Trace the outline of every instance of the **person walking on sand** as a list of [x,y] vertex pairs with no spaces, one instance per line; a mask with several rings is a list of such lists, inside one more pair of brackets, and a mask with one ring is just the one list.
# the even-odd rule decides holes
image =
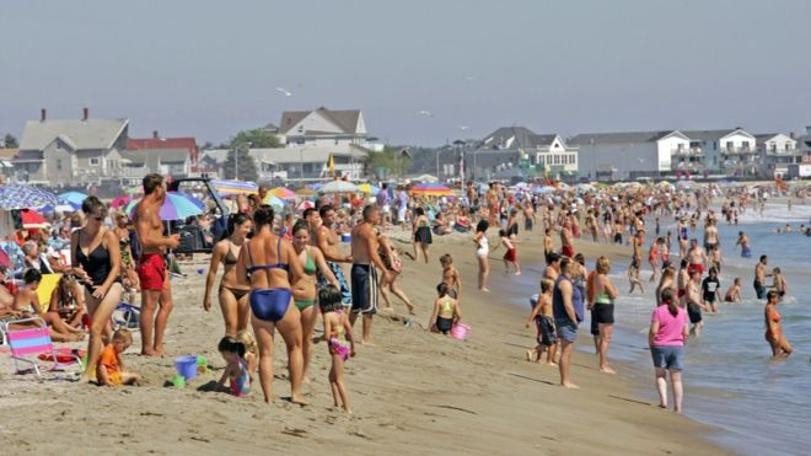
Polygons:
[[382,232],[378,232],[379,255],[386,269],[389,273],[390,278],[388,282],[383,281],[382,276],[379,285],[380,293],[385,303],[386,309],[392,309],[389,297],[389,291],[400,299],[407,307],[409,314],[414,315],[414,307],[407,295],[397,284],[397,280],[402,272],[403,265],[395,247],[391,243],[389,239]]
[[180,241],[179,233],[167,237],[163,235],[163,225],[159,213],[167,195],[166,184],[160,174],[149,174],[143,178],[144,197],[135,208],[135,228],[141,248],[141,254],[136,268],[141,286],[142,299],[140,321],[142,344],[141,354],[147,356],[162,356],[164,352],[164,336],[169,316],[172,310],[172,294],[164,256],[167,250],[178,248]]
[[[341,264],[352,262],[352,257],[340,253],[339,244],[340,238],[334,226],[336,221],[336,213],[333,207],[327,204],[320,207],[318,211],[310,212],[306,218],[310,226],[310,230],[315,233],[315,245],[321,250],[330,269],[338,281],[342,297],[342,305],[348,309],[352,303],[352,295]],[[325,276],[318,274],[318,287],[325,287],[329,282]]]
[[291,385],[291,403],[306,405],[301,389],[303,366],[302,331],[299,309],[293,304],[293,289],[297,287],[305,272],[292,245],[273,232],[274,210],[269,205],[262,205],[254,211],[255,235],[242,247],[238,260],[236,273],[240,283],[250,285],[251,289],[249,300],[252,313],[252,324],[259,347],[259,374],[265,402],[270,403],[272,396],[274,334],[277,328],[281,334],[287,348],[289,377]]
[[553,312],[557,334],[561,347],[561,354],[559,362],[560,380],[560,385],[567,388],[579,388],[571,381],[571,360],[577,336],[577,328],[584,311],[583,297],[579,288],[574,285],[569,277],[573,266],[573,261],[567,257],[561,259],[561,272],[556,282],[553,294]]
[[669,371],[675,412],[682,413],[683,393],[682,372],[684,368],[684,343],[688,336],[687,318],[684,309],[680,307],[674,298],[672,290],[668,288],[662,292],[661,304],[657,306],[652,315],[648,338],[649,345],[655,370],[656,385],[659,398],[659,408],[668,408],[667,375]]
[[376,227],[380,222],[380,211],[375,205],[367,205],[362,212],[363,220],[352,230],[351,253],[353,260],[351,272],[352,296],[352,307],[350,317],[350,324],[354,327],[358,315],[362,315],[362,343],[367,344],[371,343],[371,334],[373,317],[378,309],[378,270],[382,271],[382,281],[386,283],[391,280],[391,276],[379,255],[379,248]]
[[488,261],[489,249],[489,243],[486,232],[489,227],[488,221],[484,220],[480,220],[476,227],[476,232],[472,241],[477,245],[476,254],[479,268],[478,273],[478,286],[480,291],[489,292],[487,285],[487,281],[489,274],[489,265]]
[[413,243],[414,255],[415,261],[419,259],[418,246],[423,255],[426,265],[429,261],[428,253],[430,244],[432,243],[432,236],[429,219],[422,207],[417,207],[415,210],[415,217],[412,224]]
[[790,357],[793,348],[783,333],[781,323],[782,318],[777,308],[780,301],[780,296],[778,291],[774,290],[770,290],[767,295],[767,302],[764,309],[764,313],[766,329],[765,336],[766,341],[770,344],[774,359]]
[[247,329],[250,318],[250,307],[248,301],[249,286],[239,285],[236,275],[236,265],[242,247],[251,229],[253,224],[247,215],[240,213],[230,214],[227,230],[224,238],[215,244],[212,253],[204,291],[203,308],[207,313],[211,307],[211,299],[210,292],[213,287],[220,264],[224,265],[224,272],[221,279],[218,291],[218,297],[225,325],[225,336],[236,337],[239,332]]
[[614,313],[614,303],[620,294],[607,275],[610,271],[610,262],[607,257],[602,256],[597,259],[596,266],[597,274],[594,280],[594,310],[593,315],[598,325],[599,336],[598,337],[598,347],[599,367],[601,372],[611,374],[616,372],[608,365],[607,356],[608,349],[613,335]]

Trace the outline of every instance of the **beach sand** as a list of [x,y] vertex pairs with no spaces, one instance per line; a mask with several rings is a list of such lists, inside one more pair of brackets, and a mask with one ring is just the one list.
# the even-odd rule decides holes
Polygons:
[[[396,315],[385,311],[374,321],[374,346],[358,346],[358,356],[346,363],[346,382],[354,413],[350,416],[333,407],[327,377],[329,361],[324,343],[316,345],[310,383],[304,386],[311,404],[302,408],[284,400],[289,394],[282,337],[276,337],[274,399],[271,405],[264,404],[257,377],[251,396],[239,399],[223,393],[201,392],[198,388],[219,378],[224,362],[215,349],[224,329],[218,305],[206,314],[201,306],[204,277],[195,271],[202,264],[185,266],[189,277],[173,280],[175,304],[167,336],[167,350],[173,357],[150,359],[138,357],[139,335],[123,360],[146,378],[145,386],[111,389],[69,382],[48,374],[43,382],[30,375],[13,377],[7,352],[0,352],[0,444],[3,454],[212,454],[247,452],[302,454],[404,454],[410,451],[429,454],[721,454],[725,452],[706,441],[713,429],[659,408],[633,394],[634,385],[622,374],[625,366],[617,365],[619,376],[599,374],[593,354],[575,352],[573,379],[582,389],[569,391],[558,386],[558,369],[524,361],[524,351],[534,343],[534,329],[523,328],[530,306],[519,307],[509,302],[528,302],[524,292],[516,291],[516,277],[502,274],[501,250],[491,253],[491,294],[475,291],[476,271],[473,245],[468,234],[435,238],[430,265],[406,260],[401,284],[417,307],[416,325],[404,325],[404,306],[395,300]],[[461,303],[465,320],[473,329],[464,343],[424,331],[441,274],[437,259],[443,252],[452,254],[465,282]],[[163,385],[174,375],[173,356],[191,353],[206,356],[214,369],[180,390]],[[518,251],[527,277],[539,277],[542,267],[539,230],[528,236],[522,233]],[[590,264],[598,254],[627,255],[626,248],[579,242]],[[581,325],[579,345],[592,344],[586,327]],[[491,245],[495,245],[496,231],[490,230]],[[653,389],[652,371],[640,374],[649,377]]]

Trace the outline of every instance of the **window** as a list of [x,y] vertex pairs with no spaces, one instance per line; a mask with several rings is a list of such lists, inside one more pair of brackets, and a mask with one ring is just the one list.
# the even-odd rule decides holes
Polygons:
[[100,162],[99,158],[90,158],[89,161],[89,165],[92,166],[97,166],[101,163]]
[[733,151],[734,149],[734,142],[732,141],[727,141],[726,144],[726,150],[729,151]]
[[312,173],[313,171],[313,164],[311,163],[305,163],[302,165],[302,169],[304,173]]
[[63,169],[62,166],[62,160],[57,158],[56,165],[57,170],[61,171]]
[[742,144],[742,149],[745,150],[749,150],[749,145],[750,145],[749,141],[743,141]]

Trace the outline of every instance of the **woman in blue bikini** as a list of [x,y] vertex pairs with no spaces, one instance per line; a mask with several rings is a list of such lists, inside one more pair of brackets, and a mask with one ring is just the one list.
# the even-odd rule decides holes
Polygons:
[[293,303],[293,289],[304,275],[301,262],[296,259],[296,254],[291,244],[283,240],[271,230],[275,213],[270,206],[262,205],[254,211],[255,236],[241,249],[237,267],[237,276],[241,282],[250,283],[251,289],[249,299],[252,315],[252,323],[259,346],[259,367],[260,381],[265,401],[269,404],[272,396],[273,367],[272,363],[274,331],[278,329],[284,340],[287,348],[289,373],[291,384],[291,402],[306,406],[301,390],[303,362],[302,341],[302,330],[299,310]]

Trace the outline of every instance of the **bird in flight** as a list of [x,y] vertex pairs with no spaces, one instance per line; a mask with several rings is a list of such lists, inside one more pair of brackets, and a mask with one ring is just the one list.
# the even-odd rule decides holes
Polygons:
[[292,96],[292,92],[289,91],[281,87],[277,87],[276,90],[278,92],[287,97],[288,97]]
[[460,125],[458,128],[463,131],[468,131],[470,127],[465,125]]
[[433,117],[433,113],[429,111],[426,110],[422,110],[417,113],[420,115],[428,117]]

